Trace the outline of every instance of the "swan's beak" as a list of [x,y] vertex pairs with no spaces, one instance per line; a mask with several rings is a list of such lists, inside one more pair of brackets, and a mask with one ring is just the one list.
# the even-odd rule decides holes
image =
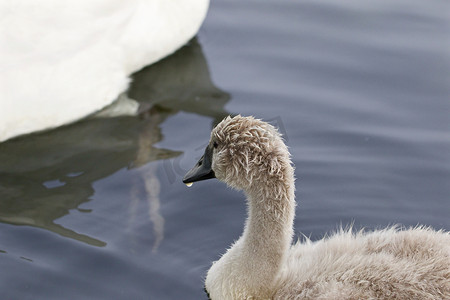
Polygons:
[[187,172],[183,179],[183,183],[188,184],[198,181],[204,180],[212,178],[215,178],[215,174],[211,167],[212,161],[213,150],[212,146],[208,146],[205,150],[204,154],[197,163],[191,170]]

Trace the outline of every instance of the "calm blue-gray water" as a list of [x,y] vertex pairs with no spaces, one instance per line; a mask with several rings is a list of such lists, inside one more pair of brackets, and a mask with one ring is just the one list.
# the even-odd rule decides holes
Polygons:
[[91,118],[56,130],[22,137],[0,144],[0,299],[205,299],[203,280],[208,268],[241,233],[245,217],[244,196],[215,180],[196,183],[190,189],[181,183],[181,178],[203,152],[213,125],[229,114],[253,115],[278,125],[290,148],[296,168],[297,208],[295,232],[317,239],[343,225],[353,223],[356,228],[373,229],[395,224],[410,226],[421,224],[450,230],[450,1],[368,0],[243,1],[213,0],[206,20],[196,39],[170,57],[135,74],[127,96],[140,102],[140,115],[111,118]]

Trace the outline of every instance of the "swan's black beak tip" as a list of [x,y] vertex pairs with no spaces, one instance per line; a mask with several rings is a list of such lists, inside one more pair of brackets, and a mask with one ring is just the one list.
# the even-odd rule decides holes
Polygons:
[[204,154],[192,169],[187,172],[183,179],[183,183],[187,184],[208,179],[215,178],[214,172],[211,167],[212,157],[212,149],[209,147],[207,147]]
[[200,169],[195,166],[195,167],[190,170],[184,177],[182,181],[183,181],[183,183],[187,184],[199,181],[210,179],[215,177],[214,171],[210,170],[204,170]]

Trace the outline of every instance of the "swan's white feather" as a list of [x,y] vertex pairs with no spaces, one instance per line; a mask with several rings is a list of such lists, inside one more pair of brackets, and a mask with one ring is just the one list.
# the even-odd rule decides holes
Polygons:
[[157,0],[68,0],[64,1],[54,0],[31,1],[25,0],[0,0],[0,141],[23,134],[55,127],[75,121],[103,108],[113,102],[127,87],[131,73],[170,54],[183,45],[196,34],[205,16],[209,0],[179,0],[175,1]]

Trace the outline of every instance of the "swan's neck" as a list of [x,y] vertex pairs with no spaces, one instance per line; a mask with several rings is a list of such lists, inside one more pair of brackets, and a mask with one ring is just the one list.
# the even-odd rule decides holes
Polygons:
[[[243,234],[239,240],[228,251],[209,271],[206,283],[207,288],[212,297],[232,299],[247,299],[247,295],[258,296],[257,298],[265,299],[273,291],[273,286],[282,266],[285,262],[288,250],[291,244],[293,232],[293,222],[295,209],[294,192],[294,181],[292,176],[291,182],[277,181],[277,180],[257,186],[246,191],[248,206],[248,216]],[[214,294],[213,290],[220,291],[221,294]]]
[[277,198],[273,198],[273,191],[266,188],[259,188],[247,194],[249,208],[248,209],[248,217],[243,235],[240,239],[242,242],[242,251],[250,263],[249,269],[254,273],[251,278],[255,280],[252,284],[262,287],[271,287],[275,278],[284,262],[289,248],[292,243],[294,211],[295,206],[293,197],[290,197],[289,193],[284,193]]

